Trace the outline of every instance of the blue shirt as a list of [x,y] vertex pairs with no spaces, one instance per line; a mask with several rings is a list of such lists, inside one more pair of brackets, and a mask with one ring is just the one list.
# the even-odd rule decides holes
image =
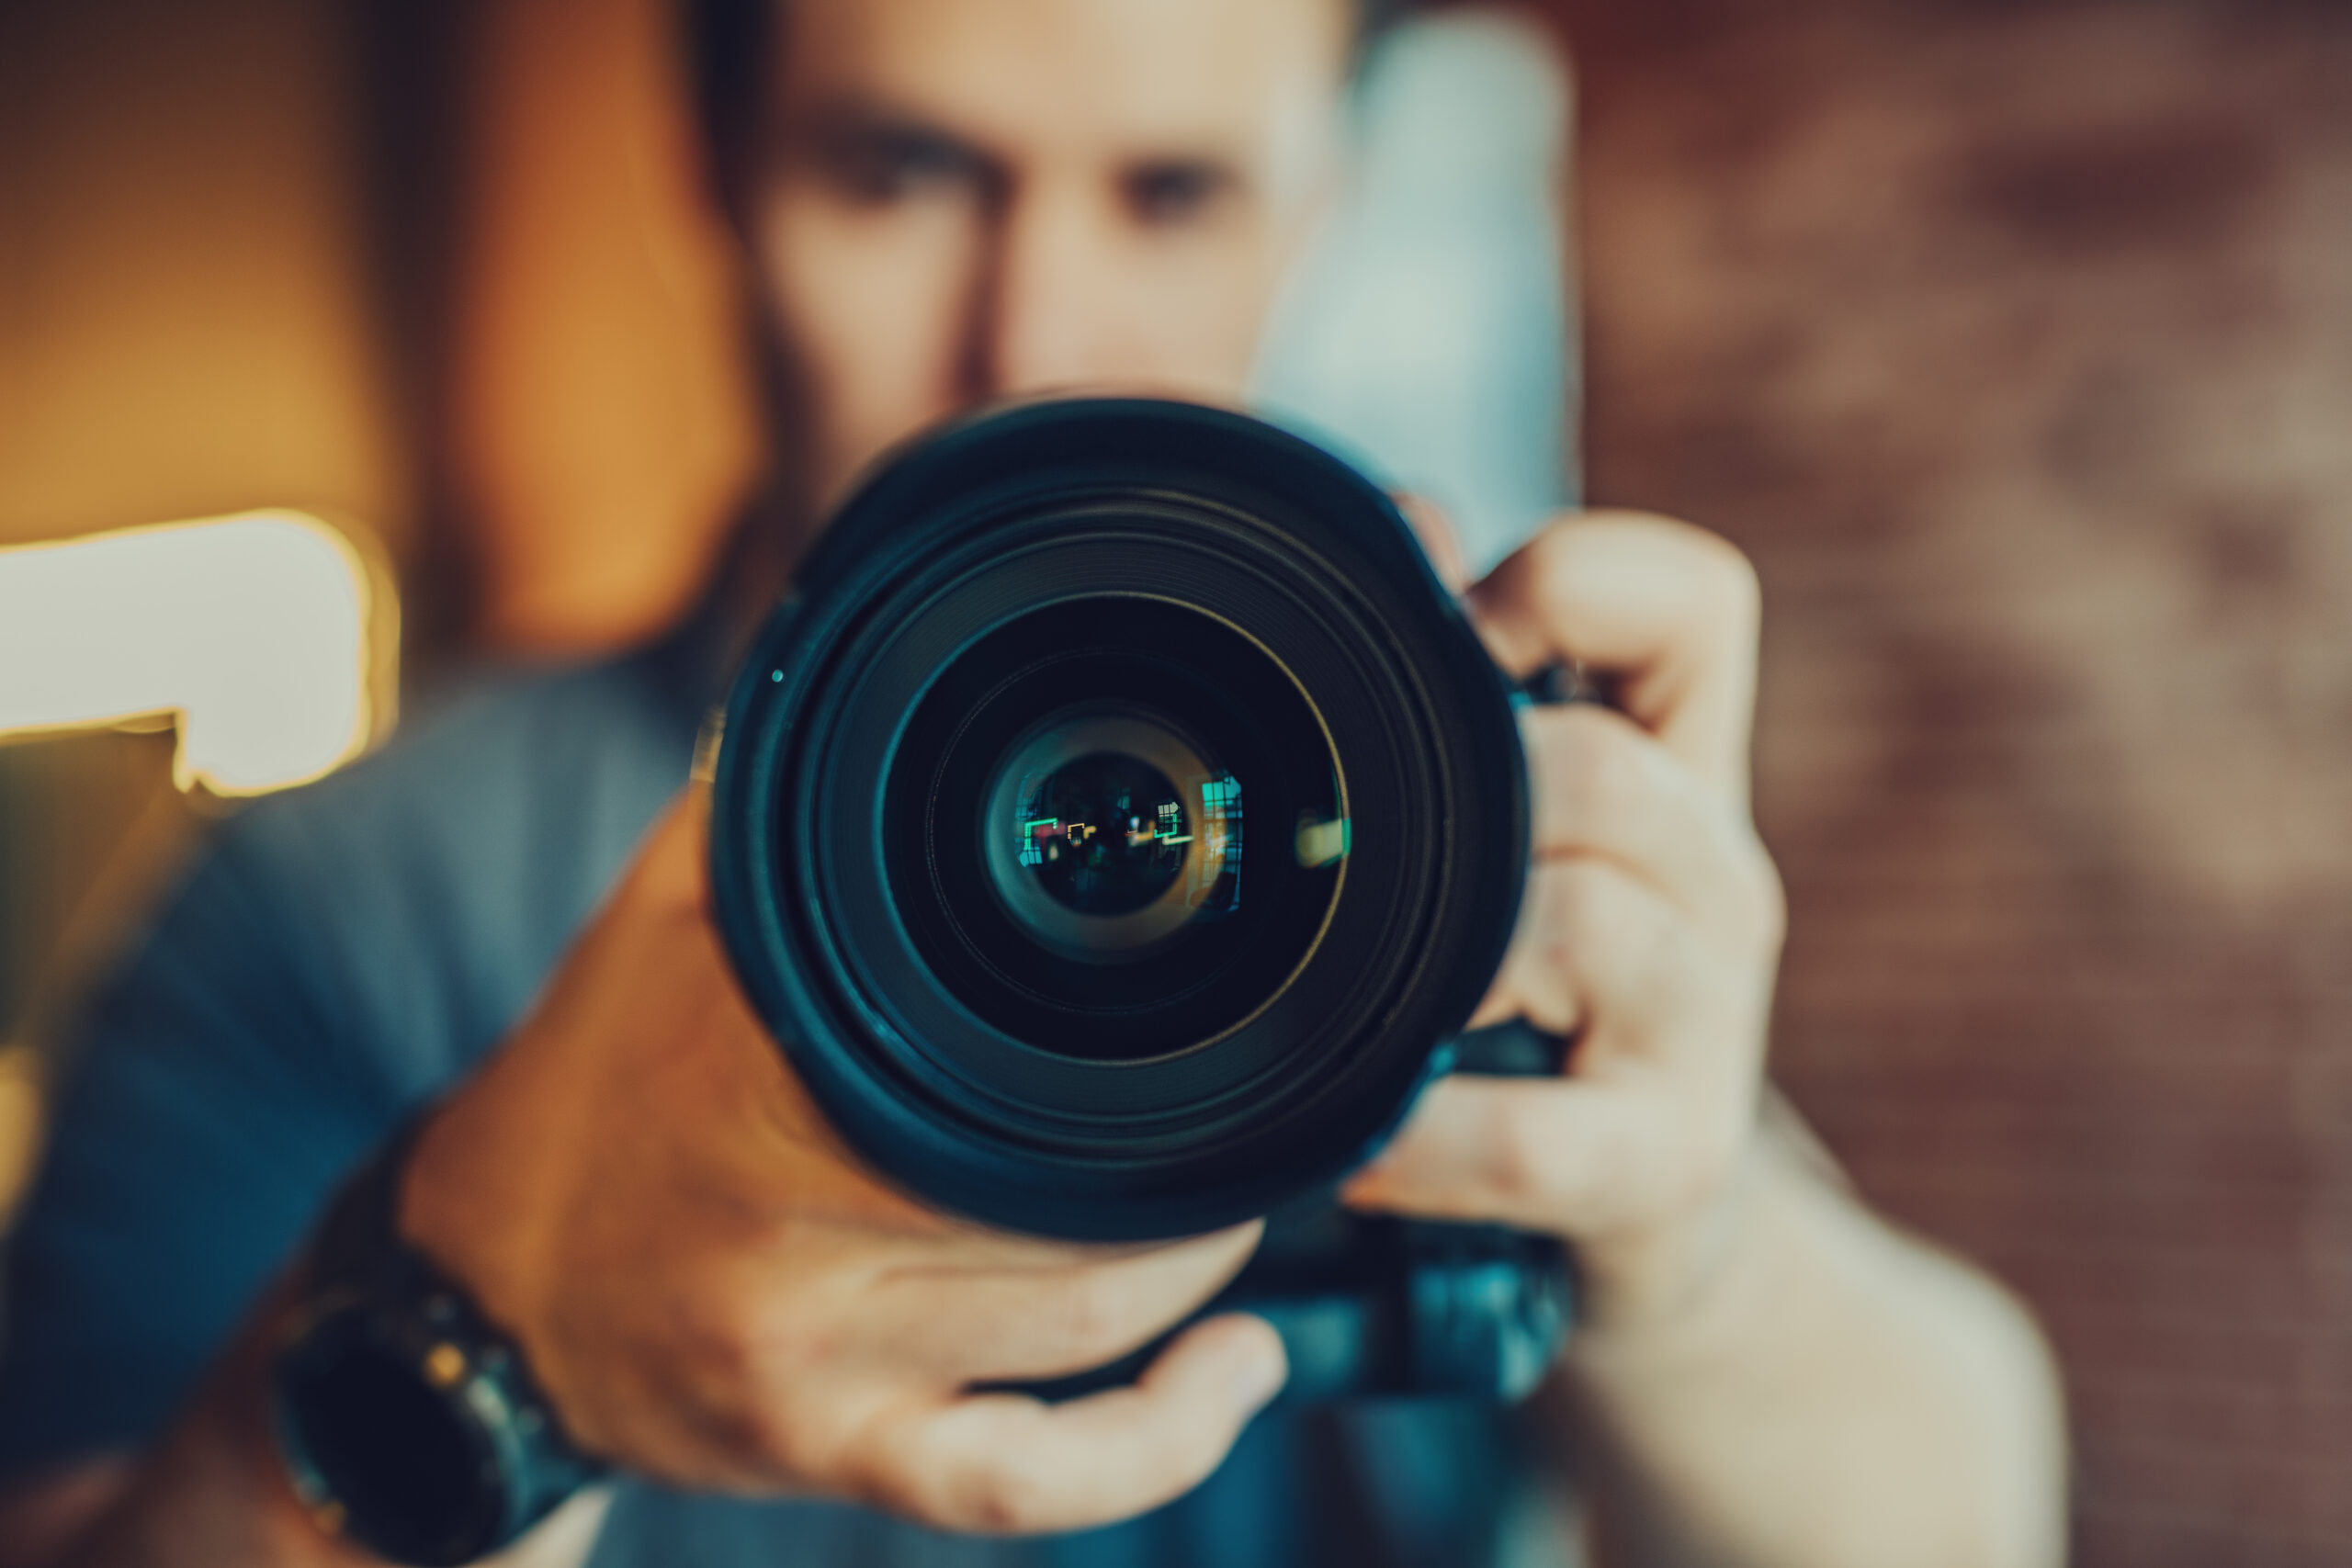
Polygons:
[[[156,922],[90,1007],[60,1091],[44,1164],[13,1242],[0,1371],[0,1481],[153,1441],[347,1173],[413,1110],[449,1088],[511,1030],[687,773],[695,731],[713,686],[706,640],[690,634],[596,667],[482,675],[458,688],[382,753],[317,785],[256,804],[217,831]],[[1489,1563],[1526,1522],[1532,1495],[1503,1421],[1476,1407],[1419,1404],[1263,1416],[1209,1482],[1180,1503],[1118,1527],[1039,1541],[995,1541],[942,1536],[847,1506],[721,1500],[623,1484],[592,1562],[615,1568],[1069,1564],[1071,1568]]]

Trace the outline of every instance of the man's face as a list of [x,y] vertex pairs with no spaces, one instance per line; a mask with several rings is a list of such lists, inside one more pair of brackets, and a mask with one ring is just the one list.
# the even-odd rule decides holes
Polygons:
[[782,0],[780,73],[750,209],[752,243],[768,302],[806,394],[812,499],[826,504],[881,450],[932,421],[986,399],[1069,388],[1156,391],[1227,403],[1238,398],[1272,289],[1329,186],[1350,23],[1346,0]]

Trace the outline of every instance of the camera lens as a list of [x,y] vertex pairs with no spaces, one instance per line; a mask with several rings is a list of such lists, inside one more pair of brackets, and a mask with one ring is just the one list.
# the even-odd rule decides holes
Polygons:
[[719,923],[745,989],[831,1123],[876,1166],[933,1201],[1013,1229],[1135,1240],[1230,1224],[1339,1177],[1392,1131],[1498,966],[1516,913],[1526,853],[1525,773],[1508,690],[1385,496],[1329,454],[1241,415],[1171,403],[1112,400],[1031,404],[944,429],[887,463],[833,518],[736,685],[718,768],[711,866]]
[[1009,916],[1044,945],[1080,961],[1119,963],[1137,959],[1188,923],[1228,913],[1238,897],[1241,850],[1240,782],[1207,761],[1169,722],[1146,713],[1082,712],[1057,716],[1013,748],[989,795],[981,837],[992,881]]
[[[1139,913],[1167,902],[1185,867],[1191,824],[1176,785],[1157,769],[1131,755],[1092,750],[1049,773],[1042,781],[1024,775],[1015,825],[1018,863],[1035,868],[1035,883],[1015,882],[1016,888],[1038,887],[1068,909],[1085,915],[1117,916]],[[1086,928],[1104,934],[1079,944],[1089,951],[1115,951],[1136,945],[1111,925]]]
[[[1317,944],[1345,862],[1243,857],[1244,803],[1268,821],[1342,819],[1342,779],[1318,716],[1292,674],[1266,650],[1210,615],[1136,593],[1061,598],[1003,623],[942,661],[889,753],[882,813],[889,904],[923,972],[973,1016],[1033,1049],[1083,1061],[1137,1061],[1199,1045],[1240,1023],[1278,993]],[[923,1025],[933,1043],[962,1037]]]

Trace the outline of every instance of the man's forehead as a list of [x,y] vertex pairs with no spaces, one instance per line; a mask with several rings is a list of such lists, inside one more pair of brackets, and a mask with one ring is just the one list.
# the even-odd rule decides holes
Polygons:
[[1045,140],[1132,142],[1255,140],[1302,106],[1326,101],[1345,69],[1351,13],[1346,0],[783,0],[781,107],[788,114],[847,106],[908,115],[980,140],[1022,144]]

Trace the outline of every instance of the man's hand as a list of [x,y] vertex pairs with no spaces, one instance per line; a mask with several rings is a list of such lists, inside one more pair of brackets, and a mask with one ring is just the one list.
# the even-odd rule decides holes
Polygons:
[[[1389,1150],[1347,1189],[1351,1202],[1437,1217],[1501,1222],[1576,1240],[1597,1323],[1668,1309],[1703,1282],[1736,1207],[1728,1201],[1756,1119],[1766,1021],[1783,922],[1780,884],[1747,816],[1748,746],[1758,601],[1753,571],[1730,546],[1689,525],[1618,513],[1557,522],[1465,594],[1470,612],[1498,662],[1518,676],[1566,660],[1612,677],[1623,711],[1587,705],[1530,710],[1522,724],[1534,782],[1534,863],[1510,955],[1474,1023],[1520,1016],[1578,1040],[1565,1077],[1553,1081],[1457,1077],[1434,1087]],[[1432,553],[1443,570],[1451,558],[1441,533]],[[1443,527],[1424,511],[1415,518],[1426,534]]]
[[533,1016],[435,1119],[419,1145],[404,1191],[403,1229],[519,1337],[534,1371],[581,1445],[616,1462],[687,1487],[755,1493],[809,1492],[872,1504],[940,1528],[1003,1533],[1073,1529],[1143,1512],[1204,1479],[1285,1376],[1279,1339],[1259,1319],[1227,1316],[1195,1325],[1166,1349],[1136,1385],[1052,1407],[1015,1395],[967,1393],[973,1382],[1051,1377],[1095,1366],[1149,1340],[1216,1292],[1255,1246],[1255,1225],[1154,1249],[1080,1248],[988,1233],[924,1210],[863,1170],[828,1129],[741,998],[706,908],[706,792],[696,788],[658,826],[620,890],[570,957]]
[[[2029,1318],[1989,1280],[1888,1228],[1851,1198],[1790,1116],[1758,1118],[1765,1031],[1784,916],[1778,879],[1747,818],[1747,765],[1758,611],[1754,574],[1729,546],[1687,525],[1619,513],[1559,522],[1465,595],[1497,661],[1520,674],[1567,659],[1611,679],[1623,711],[1580,706],[1530,711],[1523,724],[1534,777],[1537,861],[1512,948],[1476,1022],[1520,1015],[1577,1038],[1564,1076],[1553,1080],[1454,1078],[1434,1086],[1390,1148],[1347,1189],[1356,1204],[1546,1231],[1576,1243],[1586,1300],[1562,1384],[1601,1561],[1759,1568],[2045,1568],[2063,1555],[2063,1435],[2051,1365]],[[1440,520],[1420,513],[1442,572],[1452,556]]]

